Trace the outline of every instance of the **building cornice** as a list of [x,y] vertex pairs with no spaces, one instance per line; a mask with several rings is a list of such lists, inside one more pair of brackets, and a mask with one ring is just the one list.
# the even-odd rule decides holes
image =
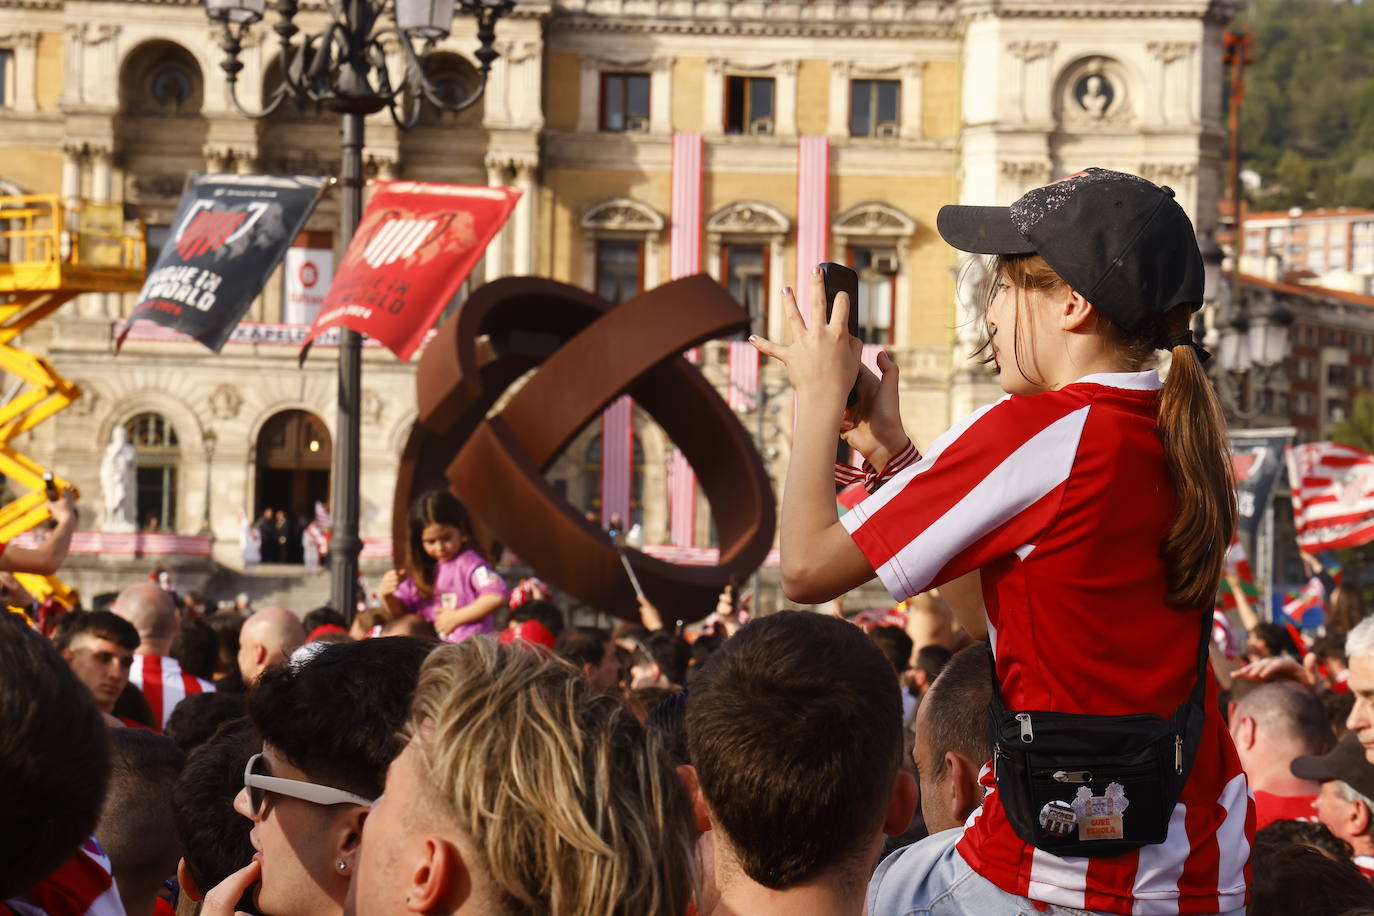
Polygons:
[[966,21],[989,18],[1006,19],[1197,19],[1219,23],[1229,22],[1239,10],[1239,0],[1117,0],[1111,3],[1103,3],[1098,0],[993,0],[958,0],[959,14]]
[[784,37],[921,38],[957,38],[960,28],[952,6],[943,0],[864,0],[800,2],[796,0],[556,0],[551,26],[565,32],[639,33]]

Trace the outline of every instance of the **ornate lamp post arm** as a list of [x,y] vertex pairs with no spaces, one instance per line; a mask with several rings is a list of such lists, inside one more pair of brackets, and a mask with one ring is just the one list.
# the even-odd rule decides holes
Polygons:
[[[340,243],[347,249],[362,214],[364,117],[387,107],[401,127],[413,127],[425,102],[451,112],[470,107],[482,97],[495,52],[495,23],[515,6],[514,0],[458,0],[463,12],[476,17],[481,84],[466,98],[452,104],[443,98],[424,72],[428,49],[451,31],[455,0],[326,0],[330,23],[296,42],[298,0],[276,0],[281,83],[262,110],[248,111],[237,96],[237,79],[244,66],[239,57],[253,25],[264,16],[267,0],[204,0],[209,17],[223,25],[224,70],[231,103],[237,112],[254,120],[269,117],[288,100],[325,105],[341,114]],[[360,539],[358,530],[360,461],[361,335],[345,327],[339,342],[337,445],[332,479],[335,535],[331,553],[331,603],[351,621],[356,604]],[[407,63],[400,84],[392,85],[382,39],[388,35],[400,42]],[[397,105],[412,97],[415,103],[405,116],[398,115]],[[377,27],[385,12],[391,12],[395,24]],[[416,54],[412,41],[421,40],[427,54]]]

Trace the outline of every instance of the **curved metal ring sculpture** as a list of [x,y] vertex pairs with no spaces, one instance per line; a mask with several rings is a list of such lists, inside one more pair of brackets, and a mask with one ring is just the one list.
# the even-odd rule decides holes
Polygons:
[[[427,345],[417,373],[419,419],[404,449],[393,505],[395,543],[399,561],[405,549],[407,509],[419,492],[445,483],[466,505],[484,547],[499,543],[511,549],[548,581],[601,611],[638,621],[636,597],[612,540],[555,492],[542,475],[572,438],[620,394],[628,394],[658,422],[691,463],[710,502],[721,548],[717,566],[690,567],[664,562],[628,547],[625,552],[646,594],[668,619],[697,620],[711,612],[724,584],[743,579],[763,562],[774,538],[775,508],[772,486],[749,434],[698,369],[679,356],[685,349],[749,327],[749,316],[716,281],[703,274],[671,282],[616,306],[584,290],[539,278],[507,278],[485,285],[467,300]],[[511,385],[535,369],[516,389]]]

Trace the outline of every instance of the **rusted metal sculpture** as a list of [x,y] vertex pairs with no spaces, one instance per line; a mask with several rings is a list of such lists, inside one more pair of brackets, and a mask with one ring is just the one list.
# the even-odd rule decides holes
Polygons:
[[[710,503],[720,544],[719,564],[708,567],[679,567],[626,547],[626,554],[647,596],[670,619],[697,620],[711,612],[725,583],[744,579],[765,560],[775,531],[775,504],[771,484],[749,434],[697,368],[679,356],[684,350],[716,337],[749,329],[749,315],[714,281],[702,274],[669,283],[616,306],[584,290],[540,278],[507,278],[485,285],[466,301],[426,347],[417,374],[419,418],[404,451],[392,508],[398,562],[404,558],[408,507],[420,492],[446,483],[468,508],[483,546],[507,546],[547,580],[599,610],[632,620],[639,619],[634,590],[609,537],[557,494],[542,475],[572,438],[620,394],[630,394],[662,427],[691,463]],[[536,370],[513,392],[510,385],[532,369]],[[499,412],[487,414],[507,394]]]

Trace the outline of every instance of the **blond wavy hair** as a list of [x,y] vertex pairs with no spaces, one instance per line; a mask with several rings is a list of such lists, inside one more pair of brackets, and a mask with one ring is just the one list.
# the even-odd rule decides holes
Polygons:
[[435,813],[450,821],[473,843],[501,912],[540,914],[657,914],[681,916],[694,897],[695,839],[689,799],[655,731],[646,731],[618,698],[599,695],[571,665],[520,646],[502,646],[489,636],[437,648],[421,668],[409,729],[420,764],[421,777],[434,791]]

